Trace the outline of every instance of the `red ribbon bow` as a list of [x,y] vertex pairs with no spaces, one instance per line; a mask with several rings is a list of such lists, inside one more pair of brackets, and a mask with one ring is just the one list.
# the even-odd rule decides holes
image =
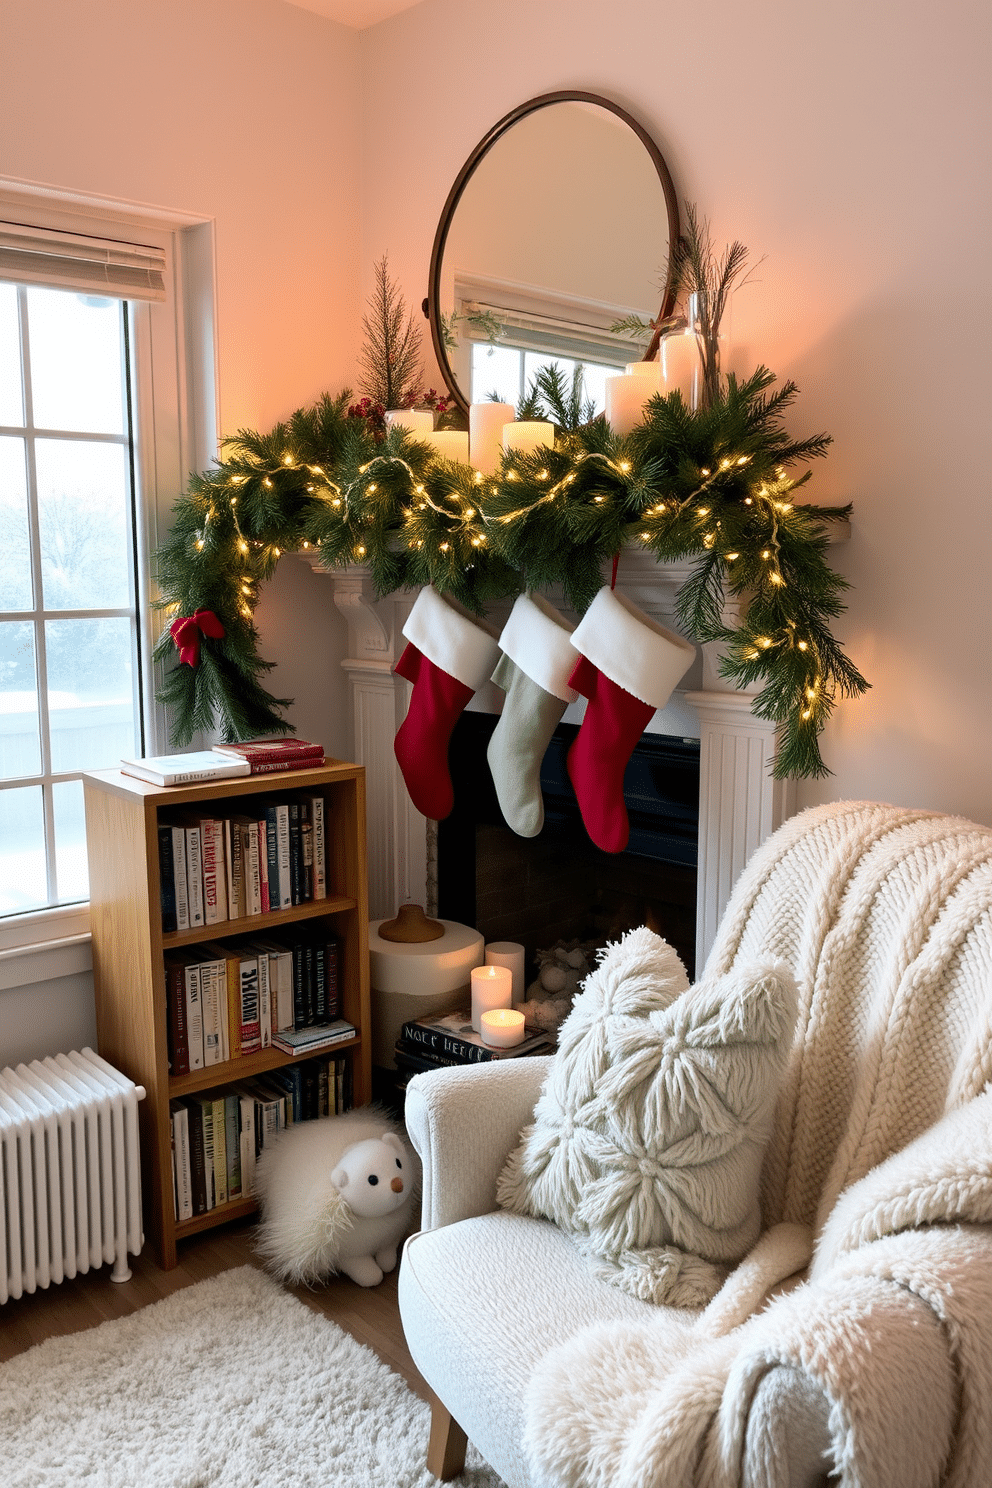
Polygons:
[[224,637],[225,631],[221,623],[211,610],[201,609],[196,611],[192,617],[179,617],[170,625],[170,632],[179,650],[181,663],[196,667],[199,659],[201,633],[205,636],[218,639]]

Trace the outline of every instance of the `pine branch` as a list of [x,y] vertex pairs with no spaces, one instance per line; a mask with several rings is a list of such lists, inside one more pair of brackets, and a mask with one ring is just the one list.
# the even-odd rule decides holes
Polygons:
[[387,409],[403,406],[403,397],[417,388],[422,379],[422,333],[397,285],[389,277],[387,256],[374,265],[375,283],[363,321],[365,340],[359,359],[363,372],[360,389],[374,402]]

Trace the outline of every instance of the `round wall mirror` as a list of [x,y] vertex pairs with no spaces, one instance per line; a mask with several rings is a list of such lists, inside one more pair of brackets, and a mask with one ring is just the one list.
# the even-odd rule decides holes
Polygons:
[[620,334],[610,328],[635,316],[646,323],[672,313],[667,281],[669,246],[680,234],[677,199],[669,170],[655,142],[629,114],[605,98],[582,92],[556,92],[530,100],[501,119],[474,149],[450,191],[436,233],[431,258],[427,310],[435,353],[448,387],[461,409],[494,396],[515,406],[541,367],[555,361],[568,379],[581,364],[585,397],[601,408],[603,379],[641,357],[652,336]]

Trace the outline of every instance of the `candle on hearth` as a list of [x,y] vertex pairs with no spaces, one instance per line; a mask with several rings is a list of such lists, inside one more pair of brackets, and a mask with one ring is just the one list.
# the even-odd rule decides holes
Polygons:
[[471,1000],[472,1026],[475,1032],[481,1032],[481,1014],[487,1011],[510,1008],[512,997],[512,975],[509,969],[494,965],[485,965],[473,969],[471,973]]
[[425,442],[433,447],[438,455],[446,459],[467,464],[469,459],[469,435],[467,431],[455,430],[434,430],[421,436]]
[[525,948],[521,944],[505,941],[487,943],[485,947],[485,964],[507,967],[510,971],[512,978],[512,1001],[515,1006],[525,1001],[524,977],[525,973]]
[[433,431],[434,421],[434,414],[429,410],[401,409],[386,411],[384,417],[387,429],[398,428],[403,428],[416,437],[422,437],[427,431]]
[[522,1012],[511,1009],[488,1010],[482,1014],[480,1031],[483,1043],[492,1048],[509,1048],[523,1042],[525,1035],[525,1018]]
[[551,422],[535,421],[519,421],[505,424],[502,436],[504,451],[512,450],[522,454],[531,453],[543,446],[554,447],[554,426]]
[[661,391],[666,394],[679,390],[687,406],[695,410],[699,402],[701,367],[697,338],[695,332],[688,327],[682,332],[676,332],[661,339],[660,347],[662,378]]
[[629,433],[641,422],[649,399],[659,392],[659,385],[652,377],[635,373],[605,378],[605,412],[607,421],[616,433],[622,435]]
[[485,475],[492,475],[498,470],[503,447],[503,428],[514,420],[515,410],[512,405],[496,402],[471,404],[469,412],[470,456],[472,465]]

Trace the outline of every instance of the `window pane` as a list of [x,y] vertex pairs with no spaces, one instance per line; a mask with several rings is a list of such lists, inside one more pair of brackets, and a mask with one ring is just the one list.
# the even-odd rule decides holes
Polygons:
[[44,604],[47,609],[127,607],[130,603],[128,521],[129,496],[125,450],[121,445],[60,440],[38,439],[36,451]]
[[133,756],[136,748],[132,667],[132,622],[124,617],[50,621],[45,626],[47,655],[52,762],[54,773],[113,767],[124,756]]
[[622,374],[624,367],[612,367],[588,362],[583,364],[583,380],[584,398],[593,403],[597,414],[605,411],[605,381],[607,377]]
[[124,431],[125,412],[121,368],[122,302],[66,291],[29,287],[27,293],[34,423],[39,428],[118,434]]
[[41,766],[34,638],[34,625],[29,622],[1,622],[0,627],[0,778],[13,779],[39,773]]
[[496,400],[516,406],[520,396],[520,353],[516,348],[492,346],[487,343],[472,343],[472,402],[483,402],[489,400],[491,394],[497,395]]
[[2,539],[0,550],[0,611],[30,609],[32,605],[31,569],[29,548],[25,454],[24,440],[11,436],[0,436],[0,532]]
[[56,782],[53,787],[57,877],[58,881],[58,903],[66,903],[84,900],[89,896],[83,792],[81,781]]
[[0,425],[23,425],[23,410],[20,345],[16,286],[0,282]]
[[24,912],[42,907],[48,902],[45,857],[42,793],[40,785],[0,790],[0,914]]

